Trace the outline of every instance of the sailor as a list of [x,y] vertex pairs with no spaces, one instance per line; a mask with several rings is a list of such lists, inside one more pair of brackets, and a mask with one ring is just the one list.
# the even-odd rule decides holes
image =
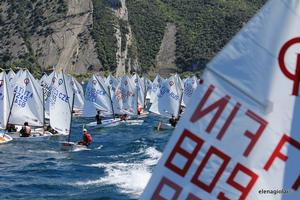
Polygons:
[[59,133],[55,130],[49,125],[48,125],[46,129],[46,131],[47,131],[53,134],[57,134]]
[[137,114],[140,115],[142,113],[143,109],[141,104],[138,104],[137,110]]
[[29,125],[28,126],[28,122],[25,122],[24,125],[20,131],[20,137],[29,137],[31,132],[31,129]]
[[17,132],[17,130],[15,126],[16,125],[10,124],[8,124],[7,127],[7,131],[10,132]]
[[83,129],[83,134],[82,141],[78,142],[78,144],[88,146],[92,143],[92,139],[91,135],[87,132],[87,129]]
[[102,117],[100,115],[100,110],[98,110],[96,116],[95,116],[97,124],[102,124]]
[[122,114],[124,115],[120,115],[120,120],[122,121],[126,121],[127,119],[127,114]]
[[172,115],[170,119],[169,118],[169,122],[174,128],[176,126],[177,122],[177,121],[173,114]]

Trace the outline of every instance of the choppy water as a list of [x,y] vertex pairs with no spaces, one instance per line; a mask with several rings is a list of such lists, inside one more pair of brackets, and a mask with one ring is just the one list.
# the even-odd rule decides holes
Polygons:
[[[117,127],[98,129],[88,129],[93,138],[93,143],[87,150],[67,152],[60,149],[59,141],[54,139],[38,141],[29,140],[25,138],[19,139],[5,145],[0,145],[0,199],[112,199],[138,199],[147,183],[151,175],[153,168],[156,164],[161,156],[163,149],[171,134],[171,131],[157,132],[153,128],[159,119],[150,114],[142,126],[130,126],[122,125]],[[70,141],[77,141],[81,139],[81,131],[80,124],[89,122],[87,119],[75,118],[72,127],[73,134]]]

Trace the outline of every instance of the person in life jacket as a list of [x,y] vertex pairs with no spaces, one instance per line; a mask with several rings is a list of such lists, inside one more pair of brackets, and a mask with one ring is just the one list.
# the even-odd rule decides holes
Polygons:
[[20,137],[29,137],[31,133],[31,129],[29,125],[28,126],[28,122],[25,122],[24,125],[20,131]]
[[78,144],[88,146],[92,143],[92,139],[91,135],[87,132],[87,129],[83,129],[83,134],[82,141],[78,142]]
[[126,121],[127,119],[127,114],[123,114],[121,115],[120,116],[120,120],[122,121]]
[[175,118],[173,114],[172,115],[170,119],[169,118],[169,123],[174,127],[175,127],[177,123],[177,119]]
[[102,117],[100,116],[100,112],[98,109],[96,116],[95,117],[97,124],[102,124]]
[[143,111],[142,105],[140,104],[138,104],[137,110],[137,114],[140,115]]

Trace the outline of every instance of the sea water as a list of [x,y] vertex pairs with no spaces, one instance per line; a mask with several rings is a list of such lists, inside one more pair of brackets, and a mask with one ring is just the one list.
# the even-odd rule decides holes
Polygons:
[[[161,118],[150,114],[141,126],[126,126],[125,124],[115,127],[95,129],[88,129],[93,138],[93,142],[87,150],[80,149],[76,149],[72,151],[65,151],[61,150],[59,142],[68,138],[35,139],[31,140],[27,138],[16,139],[8,144],[0,145],[0,199],[100,199],[104,200],[109,199],[114,199],[118,200],[127,199],[138,199],[146,186],[154,167],[157,163],[168,140],[171,134],[172,130],[157,132],[155,127]],[[72,125],[71,141],[79,141],[82,136],[82,125],[94,120],[83,118],[74,118]]]

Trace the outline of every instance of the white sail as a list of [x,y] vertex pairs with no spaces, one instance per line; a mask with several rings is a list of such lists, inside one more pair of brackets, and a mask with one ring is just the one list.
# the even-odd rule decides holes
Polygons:
[[119,80],[115,78],[115,77],[110,74],[106,79],[105,81],[106,85],[110,87],[112,92],[113,93],[114,93],[119,82]]
[[[72,110],[72,106],[73,94],[72,90],[73,89],[67,88],[71,86],[66,85],[66,81],[69,81],[68,76],[65,75],[62,72],[56,73],[52,79],[51,93],[50,98],[49,105],[50,123],[51,127],[57,131],[62,134],[69,134],[70,128]],[[69,91],[70,93],[67,92]]]
[[16,75],[14,71],[11,69],[10,69],[7,75],[7,77],[9,81],[10,82],[14,80],[12,79],[14,79]]
[[15,96],[12,107],[11,115],[9,119],[9,123],[22,125],[26,122],[33,126],[43,126],[43,103],[41,93],[42,95],[42,89],[27,69],[19,72],[14,80],[15,82],[13,90],[15,92]]
[[94,117],[96,114],[96,110],[99,110],[107,112],[112,114],[112,111],[111,100],[109,96],[108,88],[105,83],[103,79],[103,78],[93,75],[87,84],[86,88],[85,97],[85,102],[83,115],[86,117]]
[[10,107],[12,99],[12,95],[10,86],[8,78],[5,72],[6,71],[4,71],[0,73],[0,128],[2,129],[6,129],[7,122],[9,115]]
[[136,88],[137,92],[136,90],[138,97],[137,96],[138,102],[138,104],[142,106],[143,108],[145,104],[145,99],[146,95],[145,90],[145,84],[143,80],[137,75],[139,74],[135,74],[130,78],[133,83],[135,84]]
[[152,81],[147,78],[142,77],[144,78],[141,79],[145,82],[146,95],[146,99],[151,99],[152,84]]
[[119,112],[133,115],[137,114],[137,97],[136,93],[137,89],[135,86],[135,85],[128,76],[123,76],[120,81],[113,96],[113,102],[115,110],[116,113],[119,114]]
[[83,89],[80,83],[72,76],[68,75],[70,80],[69,81],[67,84],[71,84],[70,85],[72,89],[73,90],[69,92],[72,93],[72,91],[75,93],[74,105],[74,109],[79,109],[79,110],[83,109],[84,105],[84,94]]
[[156,95],[159,91],[163,81],[165,80],[161,77],[160,76],[158,73],[157,75],[153,82],[152,83],[152,87],[150,99],[150,103],[153,103],[156,98],[157,95]]
[[189,102],[190,101],[192,96],[198,85],[197,78],[194,76],[188,78],[183,81],[184,83],[184,90],[182,102],[182,105],[187,106]]
[[176,117],[178,117],[182,96],[182,90],[181,81],[178,75],[173,75],[167,80],[163,81],[160,88],[157,88],[156,92],[153,94],[155,95],[151,106],[149,111],[150,111],[157,114],[169,117],[173,115]]
[[[141,199],[260,199],[289,200],[300,199],[300,122],[299,80],[300,76],[300,0],[270,0],[260,11],[224,48],[208,65],[202,77],[202,83],[195,92],[191,101],[166,147],[163,155]],[[173,191],[167,193],[163,188]]]
[[44,100],[45,114],[45,118],[49,119],[49,107],[50,101],[51,89],[53,82],[54,79],[55,81],[56,73],[54,70],[51,74],[46,77],[47,76],[43,76],[44,78],[40,80],[40,84],[44,84],[42,85],[44,92]]

